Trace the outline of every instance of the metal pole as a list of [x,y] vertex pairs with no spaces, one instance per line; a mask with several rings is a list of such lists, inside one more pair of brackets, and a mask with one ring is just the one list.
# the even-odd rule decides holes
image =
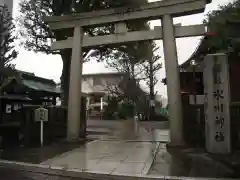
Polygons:
[[193,71],[194,86],[194,103],[196,106],[197,102],[197,96],[196,91],[197,87],[196,84],[197,86],[196,79],[196,64],[194,63],[196,63],[193,59],[192,63]]
[[43,145],[43,121],[40,121],[40,141],[42,147]]
[[101,97],[101,109],[100,107],[101,115],[101,121],[103,119],[102,115],[103,117],[103,97]]
[[197,137],[196,142],[198,146],[200,142],[199,142],[201,138],[201,110],[197,102],[197,82],[196,69],[197,65],[195,60],[193,60],[192,59],[191,64],[193,68],[193,72],[194,84],[193,83],[194,87],[194,107],[196,107],[195,111],[196,115],[196,119],[198,127],[198,129],[196,133],[197,135]]

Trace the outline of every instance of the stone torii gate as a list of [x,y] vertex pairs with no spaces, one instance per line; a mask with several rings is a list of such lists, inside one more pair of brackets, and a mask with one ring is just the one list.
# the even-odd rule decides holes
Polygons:
[[[47,22],[52,30],[57,30],[69,28],[74,29],[74,36],[62,41],[57,41],[52,44],[52,50],[56,50],[72,48],[72,56],[70,70],[70,79],[68,111],[68,121],[67,136],[68,140],[73,140],[78,139],[80,128],[80,115],[81,97],[82,67],[83,62],[82,49],[85,47],[93,47],[110,44],[119,44],[129,42],[138,41],[163,39],[165,61],[166,67],[166,73],[168,81],[168,95],[169,103],[170,125],[170,138],[173,145],[183,145],[182,120],[182,109],[180,89],[180,82],[179,71],[175,38],[195,36],[199,36],[205,34],[205,28],[203,25],[183,26],[174,26],[173,22],[173,18],[176,17],[204,12],[206,4],[210,3],[212,0],[164,0],[158,2],[145,4],[139,7],[133,8],[124,7],[104,10],[100,11],[83,13],[63,16],[57,16],[45,17],[45,22]],[[162,19],[162,27],[157,27],[153,30],[138,31],[128,32],[125,22],[126,20],[142,19],[149,20]],[[84,35],[84,27],[95,27],[111,23],[111,24],[115,23],[115,34],[102,36],[90,37]]]

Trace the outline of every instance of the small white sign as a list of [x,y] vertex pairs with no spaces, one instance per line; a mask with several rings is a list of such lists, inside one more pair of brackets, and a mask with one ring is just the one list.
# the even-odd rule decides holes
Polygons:
[[6,106],[6,113],[8,114],[12,112],[12,106],[8,104]]
[[40,107],[42,108],[39,108],[35,110],[35,121],[38,122],[43,121],[44,122],[48,121],[48,110],[44,108]]
[[100,108],[102,112],[103,110],[103,97],[101,97],[101,107]]
[[155,100],[150,100],[150,105],[151,107],[155,107]]
[[14,109],[15,111],[21,109],[21,106],[18,104],[14,104]]

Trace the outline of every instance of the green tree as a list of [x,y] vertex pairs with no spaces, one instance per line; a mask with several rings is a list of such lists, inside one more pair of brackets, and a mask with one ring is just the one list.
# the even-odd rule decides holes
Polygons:
[[13,34],[15,27],[12,20],[12,17],[9,11],[8,10],[7,6],[4,6],[0,8],[0,85],[2,84],[8,73],[6,73],[6,70],[10,70],[15,67],[14,66],[11,62],[12,60],[16,58],[18,53],[17,52],[15,49],[14,44],[14,40],[15,42],[16,38]]
[[[107,66],[113,68],[119,72],[123,73],[128,74],[128,79],[123,79],[125,80],[121,83],[130,84],[126,89],[120,88],[111,89],[110,91],[114,92],[114,94],[118,94],[116,92],[127,100],[132,102],[132,104],[135,104],[137,111],[141,112],[148,112],[149,119],[153,118],[155,110],[154,111],[154,106],[150,106],[150,101],[146,99],[146,94],[143,94],[139,84],[141,80],[145,80],[149,88],[150,94],[150,100],[155,100],[155,92],[154,87],[158,81],[156,76],[156,72],[163,66],[159,62],[160,56],[156,55],[159,49],[156,44],[152,41],[144,41],[146,42],[137,43],[128,48],[126,52],[117,50],[109,55],[107,59]],[[150,29],[150,27],[146,25],[145,29]],[[134,80],[135,84],[133,82]]]
[[[2,88],[4,83],[8,76],[12,76],[14,73],[12,70],[12,68],[14,68],[14,65],[10,62],[17,57],[17,52],[14,47],[15,35],[14,37],[13,32],[15,27],[12,20],[12,17],[6,6],[4,6],[0,8],[0,96],[2,93]],[[2,109],[1,104],[1,101],[0,103],[0,110]]]
[[[89,12],[108,8],[124,6],[138,6],[139,4],[146,3],[148,0],[125,0],[123,1],[109,0],[51,0],[53,1],[46,0],[22,0],[20,4],[20,10],[21,14],[18,19],[18,22],[21,28],[19,34],[22,39],[22,43],[26,49],[31,50],[38,52],[52,53],[56,53],[61,55],[63,62],[63,68],[61,80],[64,94],[65,103],[66,105],[68,97],[69,75],[69,70],[70,66],[69,62],[71,55],[71,50],[64,50],[53,52],[50,51],[50,45],[52,40],[63,40],[68,36],[72,36],[72,30],[67,29],[63,30],[59,30],[52,32],[48,25],[44,23],[43,18],[45,16],[60,15],[74,13]],[[127,45],[119,45],[114,47],[110,46],[100,47],[99,50],[101,52],[103,59],[109,57],[109,55],[116,51],[122,51],[123,53],[127,53],[131,57],[136,55],[136,51],[131,50],[136,43],[130,43]],[[114,32],[114,27],[111,25],[103,27],[95,28],[91,28],[85,29],[86,33],[91,36],[95,36],[100,35],[109,34]],[[142,21],[130,21],[126,23],[130,31],[135,30],[145,29],[148,27],[146,22],[141,20]],[[84,49],[84,55],[86,55],[89,49]]]
[[210,49],[214,52],[218,51],[235,53],[239,52],[240,48],[240,33],[239,35],[240,27],[240,0],[236,0],[238,1],[235,1],[219,7],[219,10],[213,11],[209,13],[204,21],[205,24],[208,28],[209,35],[212,37],[208,39],[208,45]]
[[151,41],[144,41],[146,42],[136,43],[131,46],[124,52],[124,50],[120,51],[118,50],[108,55],[106,59],[108,67],[114,68],[116,70],[121,73],[124,73],[125,75],[120,83],[115,87],[109,86],[109,92],[114,96],[119,96],[119,101],[123,101],[125,103],[134,107],[133,110],[137,112],[141,112],[145,111],[146,107],[142,105],[147,105],[146,100],[147,94],[141,89],[140,85],[140,81],[148,79],[144,75],[143,71],[145,71],[147,66],[149,66],[148,59],[152,51]]
[[148,108],[147,105],[147,93],[142,90],[138,81],[134,79],[128,78],[126,75],[125,81],[124,79],[120,85],[120,89],[122,93],[120,97],[121,97],[122,103],[132,107],[131,110],[134,111],[130,114],[134,115],[137,113],[145,113]]

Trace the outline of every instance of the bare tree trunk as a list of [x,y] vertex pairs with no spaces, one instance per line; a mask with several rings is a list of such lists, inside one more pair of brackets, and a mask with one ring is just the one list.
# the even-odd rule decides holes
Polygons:
[[155,111],[155,108],[153,103],[155,98],[154,85],[154,76],[153,63],[152,59],[150,59],[149,64],[149,77],[150,83],[149,81],[150,99],[150,109],[149,120],[153,120]]
[[131,79],[136,79],[135,76],[135,64],[133,62],[131,65],[131,70],[130,75],[132,76]]

